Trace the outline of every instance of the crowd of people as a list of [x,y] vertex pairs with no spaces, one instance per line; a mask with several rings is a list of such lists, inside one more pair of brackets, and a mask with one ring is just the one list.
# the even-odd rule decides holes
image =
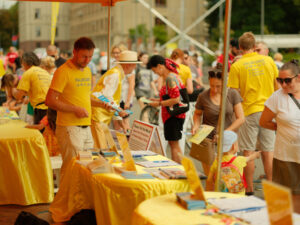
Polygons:
[[[137,53],[129,50],[122,44],[111,47],[111,59],[109,68],[107,54],[102,53],[98,69],[92,61],[95,45],[90,38],[82,37],[75,41],[71,58],[65,59],[60,56],[56,47],[52,45],[47,47],[47,56],[40,58],[33,52],[18,52],[11,46],[6,61],[0,60],[0,67],[6,66],[7,72],[2,75],[1,87],[6,93],[7,101],[2,105],[12,110],[21,111],[23,105],[28,105],[26,113],[33,116],[32,122],[27,118],[28,128],[40,130],[44,136],[51,156],[61,154],[63,161],[62,172],[69,161],[78,155],[78,151],[94,148],[103,148],[103,132],[100,123],[111,124],[115,129],[126,133],[130,132],[129,113],[135,95],[141,109],[145,106],[143,99],[148,98],[152,107],[160,107],[165,139],[170,146],[172,159],[180,163],[182,150],[179,143],[182,137],[188,113],[193,113],[193,125],[191,133],[195,134],[204,123],[215,128],[204,141],[215,147],[218,138],[222,83],[227,82],[225,126],[222,162],[232,161],[245,176],[245,195],[253,195],[254,158],[262,156],[266,179],[275,181],[292,189],[296,212],[300,212],[300,173],[300,67],[296,60],[282,64],[282,54],[275,54],[275,62],[268,54],[268,48],[264,42],[257,43],[252,32],[246,32],[239,39],[230,42],[228,81],[223,79],[222,71],[223,55],[219,55],[213,68],[208,72],[209,88],[203,91],[201,56],[187,50],[175,49],[169,59],[157,54],[150,57],[146,52]],[[202,166],[208,177],[207,190],[213,190],[216,160],[212,165],[202,161]],[[99,93],[109,99],[109,104],[95,97]],[[191,112],[188,98],[195,103],[195,111]],[[243,157],[235,157],[239,149]],[[100,78],[96,79],[97,70],[101,73]],[[214,151],[213,147],[208,151]]]

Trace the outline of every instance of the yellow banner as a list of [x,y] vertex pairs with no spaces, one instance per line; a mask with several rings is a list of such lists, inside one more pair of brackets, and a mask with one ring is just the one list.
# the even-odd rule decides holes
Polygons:
[[57,20],[59,12],[59,4],[61,3],[57,2],[52,2],[51,13],[51,44],[54,45],[55,41],[56,32],[56,28]]

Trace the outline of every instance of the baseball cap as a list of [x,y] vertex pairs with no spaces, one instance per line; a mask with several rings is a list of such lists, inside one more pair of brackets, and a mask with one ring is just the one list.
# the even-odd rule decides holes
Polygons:
[[225,153],[229,151],[230,151],[230,150],[232,146],[237,140],[237,134],[235,132],[226,130],[224,131],[223,140],[223,152]]

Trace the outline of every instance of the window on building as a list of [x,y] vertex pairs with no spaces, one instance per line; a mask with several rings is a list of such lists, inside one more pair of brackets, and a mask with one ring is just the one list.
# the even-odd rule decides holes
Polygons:
[[36,37],[40,37],[41,35],[41,28],[40,27],[36,27]]
[[41,43],[40,42],[36,42],[36,48],[41,48]]
[[35,11],[35,15],[34,13],[35,19],[40,19],[41,16],[41,12],[40,8],[36,8]]
[[57,26],[56,29],[55,36],[58,37],[59,33],[58,32],[59,30]]
[[167,5],[167,0],[155,0],[155,6],[158,7],[166,7]]
[[155,19],[155,25],[162,25],[166,26],[166,25],[162,20],[157,17]]

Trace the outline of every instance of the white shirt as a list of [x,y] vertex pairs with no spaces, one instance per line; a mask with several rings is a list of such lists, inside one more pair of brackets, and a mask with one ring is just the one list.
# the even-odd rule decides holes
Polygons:
[[265,104],[272,112],[276,114],[277,129],[274,153],[274,158],[283,161],[293,162],[300,163],[300,110],[295,103],[292,98],[281,89],[280,89],[275,92],[272,95],[265,103]]

